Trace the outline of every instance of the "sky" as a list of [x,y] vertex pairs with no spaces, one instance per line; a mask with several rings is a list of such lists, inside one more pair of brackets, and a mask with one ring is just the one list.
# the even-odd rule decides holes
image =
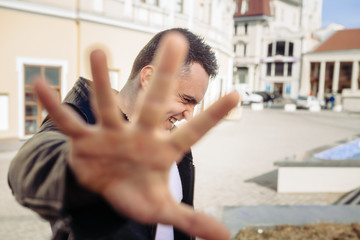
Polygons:
[[337,23],[342,25],[348,28],[360,28],[360,0],[323,0],[322,22],[322,26],[325,27],[331,23]]

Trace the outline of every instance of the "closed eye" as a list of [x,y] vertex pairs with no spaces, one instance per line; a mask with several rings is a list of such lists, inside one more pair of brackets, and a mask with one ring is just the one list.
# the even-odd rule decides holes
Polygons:
[[197,105],[199,102],[193,97],[186,95],[182,95],[182,100],[183,98],[184,103]]
[[192,101],[192,99],[188,98],[184,98],[184,101],[188,103],[191,103]]

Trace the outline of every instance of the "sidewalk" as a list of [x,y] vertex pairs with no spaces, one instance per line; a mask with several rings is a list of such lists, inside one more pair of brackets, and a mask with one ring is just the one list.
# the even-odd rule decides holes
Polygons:
[[0,139],[0,153],[4,152],[8,152],[17,151],[25,142],[25,140],[20,140],[16,138],[10,138],[6,139]]
[[[251,224],[249,216],[242,217],[234,215],[230,216],[230,210],[241,209],[250,214],[250,211],[269,213],[283,207],[290,206],[321,206],[332,205],[343,193],[329,193],[295,194],[277,193],[276,189],[277,169],[274,162],[296,154],[300,154],[320,146],[327,145],[360,133],[360,115],[343,112],[339,113],[328,111],[315,113],[304,110],[293,112],[286,112],[282,109],[265,109],[261,111],[253,111],[246,107],[241,110],[241,117],[232,118],[223,121],[207,133],[193,148],[194,162],[196,169],[195,194],[195,207],[223,220],[226,224],[230,221],[235,227],[242,227],[233,218],[242,219]],[[10,162],[17,150],[24,142],[13,139],[0,140],[0,239],[9,240],[49,240],[50,235],[50,229],[47,223],[31,211],[20,206],[13,197],[7,184],[7,172]],[[281,215],[274,216],[274,221],[281,221]],[[259,220],[262,215],[254,214]]]

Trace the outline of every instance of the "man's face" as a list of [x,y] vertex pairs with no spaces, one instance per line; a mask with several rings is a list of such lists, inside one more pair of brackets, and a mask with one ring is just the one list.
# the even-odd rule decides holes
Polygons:
[[189,119],[193,116],[194,108],[203,98],[207,89],[209,81],[209,76],[205,70],[200,64],[195,62],[191,64],[185,72],[180,76],[179,84],[170,101],[164,122],[164,128],[168,130],[173,129],[175,122],[179,121],[183,119]]

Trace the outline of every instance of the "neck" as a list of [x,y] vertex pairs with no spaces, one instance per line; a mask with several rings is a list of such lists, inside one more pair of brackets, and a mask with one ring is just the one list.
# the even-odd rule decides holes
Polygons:
[[135,109],[135,105],[138,91],[136,87],[126,84],[122,90],[117,94],[117,104],[120,109],[130,122],[134,114]]

